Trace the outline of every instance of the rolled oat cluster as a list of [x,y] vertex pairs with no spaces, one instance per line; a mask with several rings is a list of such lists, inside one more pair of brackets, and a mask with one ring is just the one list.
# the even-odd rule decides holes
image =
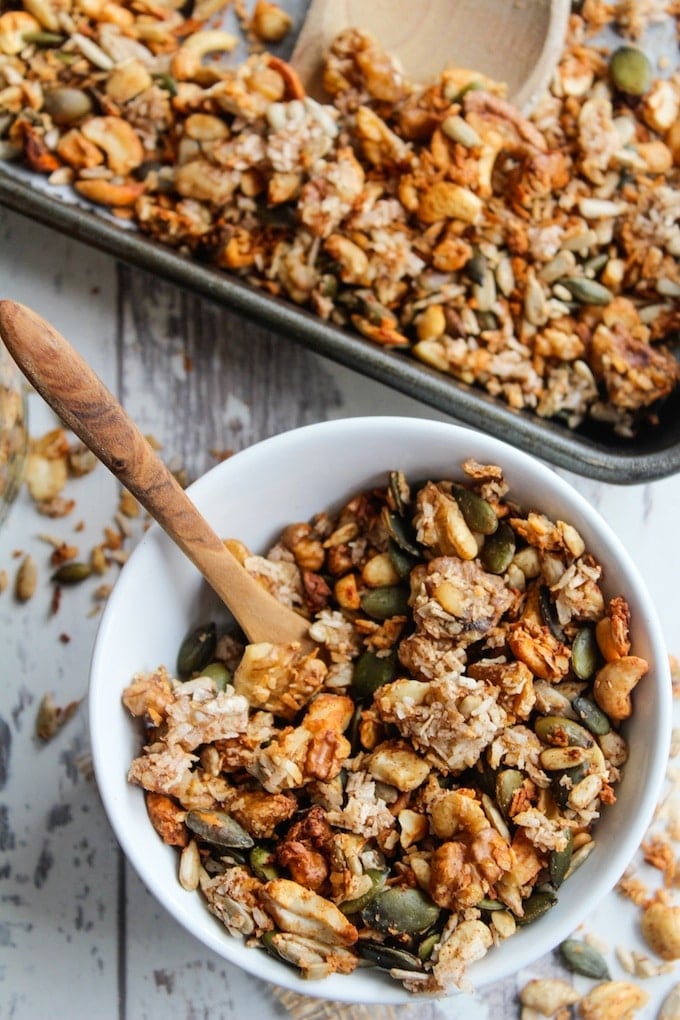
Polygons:
[[244,643],[238,634],[207,623],[186,637],[179,651],[176,680],[166,667],[136,676],[123,695],[125,707],[145,724],[143,753],[131,765],[129,779],[145,789],[150,819],[165,842],[179,849],[179,880],[187,890],[200,889],[208,907],[233,934],[264,947],[312,979],[370,964],[386,970],[413,992],[436,993],[466,985],[468,968],[499,942],[546,912],[556,902],[561,884],[596,847],[596,821],[614,796],[629,749],[620,726],[633,712],[631,693],[648,671],[648,663],[631,649],[629,608],[624,593],[604,596],[602,570],[573,525],[515,505],[499,466],[465,462],[462,479],[411,483],[399,472],[391,472],[384,486],[353,495],[337,513],[321,512],[308,522],[291,523],[265,557],[231,543],[247,569],[277,596],[309,619],[314,648]]

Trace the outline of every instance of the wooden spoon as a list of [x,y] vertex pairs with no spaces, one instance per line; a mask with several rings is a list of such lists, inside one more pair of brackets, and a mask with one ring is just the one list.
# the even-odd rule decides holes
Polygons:
[[27,378],[68,427],[80,438],[138,500],[196,566],[234,616],[251,642],[298,643],[306,649],[313,645],[307,634],[309,622],[280,603],[245,570],[209,525],[116,399],[84,360],[52,326],[29,308],[8,299],[0,302],[0,334],[8,350]]
[[410,0],[311,0],[292,55],[291,60],[309,94],[318,99],[328,98],[320,81],[323,56],[330,43],[341,30],[352,27],[367,31],[391,54],[398,57],[408,77],[418,84],[426,84],[449,66],[479,71],[494,80],[507,83],[507,98],[521,109],[527,109],[547,85],[564,46],[571,4],[568,0]]

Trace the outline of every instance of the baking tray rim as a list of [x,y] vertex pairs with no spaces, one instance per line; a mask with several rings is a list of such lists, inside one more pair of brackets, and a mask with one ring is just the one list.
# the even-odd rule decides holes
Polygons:
[[384,348],[341,328],[325,322],[309,311],[267,294],[262,289],[196,260],[141,234],[138,230],[125,228],[86,208],[31,186],[0,167],[0,204],[141,269],[149,271],[217,303],[245,313],[328,358],[422,402],[471,427],[493,434],[558,467],[601,481],[623,485],[642,483],[662,479],[680,470],[680,440],[646,453],[605,447],[562,426],[528,413],[515,411],[491,395],[451,378],[394,350]]

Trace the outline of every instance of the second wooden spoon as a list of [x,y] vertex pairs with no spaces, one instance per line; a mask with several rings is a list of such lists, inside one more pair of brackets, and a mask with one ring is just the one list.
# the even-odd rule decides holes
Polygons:
[[310,95],[323,101],[324,95],[321,79],[323,55],[334,38],[343,29],[351,27],[370,32],[388,53],[398,57],[409,78],[425,86],[449,66],[476,71],[507,85],[507,97],[520,109],[528,109],[548,84],[564,46],[571,4],[570,0],[403,0],[311,0],[292,55],[291,60]]
[[209,525],[116,399],[85,361],[52,326],[29,308],[8,299],[0,302],[0,334],[8,350],[27,378],[68,427],[81,439],[137,499],[195,565],[227,606],[251,642],[299,643],[306,648],[312,644],[307,635],[309,622],[276,600],[240,564]]

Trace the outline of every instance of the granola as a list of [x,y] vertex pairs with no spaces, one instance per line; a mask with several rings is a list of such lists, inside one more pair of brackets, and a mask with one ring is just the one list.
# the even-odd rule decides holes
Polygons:
[[[174,3],[25,0],[0,15],[0,151],[164,243],[385,347],[391,347],[522,410],[577,428],[588,425],[631,437],[657,419],[680,374],[671,346],[679,324],[680,254],[680,72],[648,63],[644,90],[633,95],[612,72],[611,53],[620,43],[645,49],[644,29],[679,17],[677,0],[574,3],[568,39],[549,91],[525,115],[503,99],[504,87],[476,72],[447,69],[426,86],[416,86],[374,40],[355,28],[340,33],[327,54],[324,81],[329,100],[322,104],[307,96],[292,66],[262,47],[287,28],[278,5],[258,3],[246,31],[258,44],[236,67],[223,62],[238,42],[218,21],[229,0],[194,5],[190,18]],[[606,28],[619,36],[605,46],[596,34]]]
[[[184,888],[198,890],[227,928],[316,979],[373,962],[415,992],[441,994],[453,986],[467,987],[470,964],[556,903],[561,883],[595,847],[597,818],[616,800],[615,788],[628,755],[621,714],[608,716],[604,708],[621,680],[626,704],[631,698],[629,667],[642,685],[649,664],[632,654],[626,594],[605,597],[601,567],[571,524],[516,506],[499,467],[466,461],[459,481],[432,479],[412,486],[400,472],[391,472],[384,485],[351,496],[337,513],[321,512],[310,521],[291,523],[265,556],[245,555],[246,566],[267,582],[263,563],[289,565],[282,597],[294,590],[317,647],[312,652],[265,643],[246,645],[241,635],[211,623],[189,633],[181,645],[177,678],[164,666],[136,676],[122,694],[126,710],[143,725],[143,751],[130,765],[129,780],[144,789],[153,823],[166,843],[182,848],[178,877]],[[565,598],[565,589],[577,582],[580,596]],[[597,680],[607,674],[606,699]]]

